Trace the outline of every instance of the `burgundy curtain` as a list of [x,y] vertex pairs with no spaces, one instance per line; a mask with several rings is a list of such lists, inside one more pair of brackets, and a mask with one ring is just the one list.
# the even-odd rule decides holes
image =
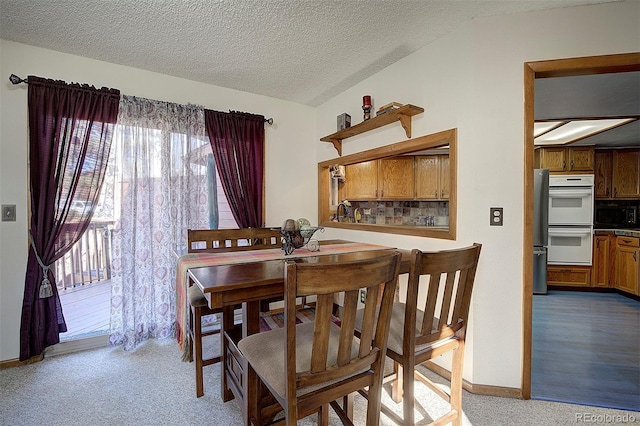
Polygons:
[[263,204],[264,154],[264,116],[235,112],[228,113],[209,110],[205,110],[205,123],[222,184],[236,222],[242,228],[263,226],[262,208]]
[[118,90],[103,88],[99,90],[92,86],[75,84],[28,76],[29,145],[31,213],[29,253],[26,274],[20,333],[20,361],[42,353],[46,347],[59,342],[59,333],[67,331],[52,270],[54,262],[63,256],[80,237],[89,225],[103,180],[110,149],[114,125],[117,119],[120,95]]

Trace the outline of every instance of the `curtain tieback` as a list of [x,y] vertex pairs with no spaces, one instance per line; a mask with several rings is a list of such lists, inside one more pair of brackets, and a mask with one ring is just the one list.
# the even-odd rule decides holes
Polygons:
[[31,233],[29,232],[30,243],[32,247],[37,260],[39,264],[42,269],[43,275],[43,279],[40,286],[39,293],[39,298],[47,298],[53,296],[53,293],[51,285],[50,280],[48,279],[49,265],[45,265],[40,256],[35,246],[34,240]]

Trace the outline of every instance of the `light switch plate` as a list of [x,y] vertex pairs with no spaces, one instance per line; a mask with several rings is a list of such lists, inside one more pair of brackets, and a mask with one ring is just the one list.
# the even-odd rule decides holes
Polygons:
[[2,221],[16,221],[16,205],[3,205],[1,206],[2,216]]
[[503,208],[496,207],[492,207],[491,209],[490,207],[490,226],[503,226]]

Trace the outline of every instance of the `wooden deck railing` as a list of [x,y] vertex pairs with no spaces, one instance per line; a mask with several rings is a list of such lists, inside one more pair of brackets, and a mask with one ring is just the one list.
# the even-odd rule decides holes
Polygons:
[[55,265],[56,284],[59,290],[81,286],[111,279],[110,265],[111,261],[111,233],[113,222],[91,222],[88,228],[81,238],[64,257],[58,260]]

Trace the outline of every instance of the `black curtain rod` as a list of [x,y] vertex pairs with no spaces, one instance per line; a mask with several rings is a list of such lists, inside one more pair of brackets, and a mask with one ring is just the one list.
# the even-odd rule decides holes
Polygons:
[[[28,84],[28,80],[27,79],[23,79],[18,76],[14,74],[11,74],[9,78],[10,82],[15,85],[22,83]],[[273,118],[265,118],[264,121],[270,125],[272,125],[274,121]]]
[[[229,113],[234,114],[232,113],[244,114],[255,115],[259,115],[257,114],[247,112],[237,111],[236,111],[229,109]],[[263,118],[263,121],[269,124],[270,125],[272,125],[274,121],[273,118]]]

